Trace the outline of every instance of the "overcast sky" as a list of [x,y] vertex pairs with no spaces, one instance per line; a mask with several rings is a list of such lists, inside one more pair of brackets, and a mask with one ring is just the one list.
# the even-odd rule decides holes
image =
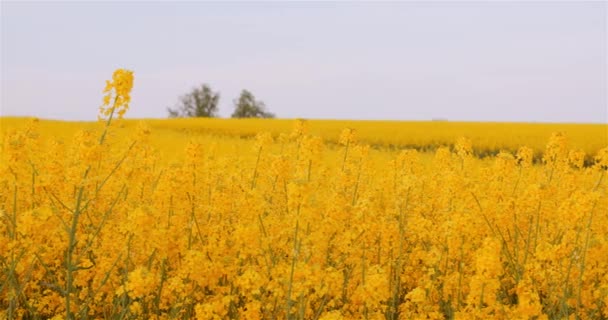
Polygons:
[[248,89],[280,117],[417,120],[441,119],[483,121],[608,122],[607,2],[503,2],[295,3],[114,2],[11,2],[1,1],[1,115],[24,115],[58,119],[95,120],[105,81],[115,68],[127,68],[136,72],[131,110],[126,115],[132,118],[166,118],[166,108],[175,105],[179,96],[204,82],[221,93],[220,114],[225,117],[231,115],[234,100],[242,89]]

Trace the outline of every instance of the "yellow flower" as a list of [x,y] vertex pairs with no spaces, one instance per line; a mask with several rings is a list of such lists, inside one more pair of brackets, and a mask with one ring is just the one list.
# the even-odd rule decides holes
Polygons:
[[525,146],[523,146],[518,149],[516,157],[517,163],[521,166],[526,168],[531,166],[532,165],[533,157],[533,149],[530,148]]
[[350,128],[346,128],[342,130],[342,131],[339,138],[339,143],[343,145],[348,145],[354,143],[356,140],[356,133],[354,129]]
[[340,320],[344,319],[344,318],[339,310],[334,310],[323,314],[319,319],[320,320]]
[[[133,86],[133,72],[125,69],[117,69],[112,76],[112,81],[106,81],[106,85],[103,91],[105,94],[103,100],[103,105],[100,109],[100,118],[104,119],[111,116],[115,113],[120,120],[124,115],[128,109],[131,98],[130,94]],[[114,103],[110,106],[112,98],[114,99]]]
[[596,163],[595,166],[600,169],[607,170],[608,168],[608,147],[602,148],[604,149],[599,150],[595,158]]
[[421,303],[425,301],[427,299],[426,295],[425,290],[419,287],[418,287],[407,293],[407,294],[405,298],[410,301],[414,303]]
[[571,150],[569,153],[569,158],[570,164],[574,167],[578,169],[580,169],[583,167],[585,158],[585,152],[581,150]]
[[458,156],[463,158],[471,155],[472,153],[472,143],[470,139],[463,137],[459,137],[461,138],[458,138],[454,147],[455,151]]

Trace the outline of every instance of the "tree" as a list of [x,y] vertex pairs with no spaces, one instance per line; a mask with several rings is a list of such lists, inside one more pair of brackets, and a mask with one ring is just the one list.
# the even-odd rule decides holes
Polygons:
[[234,99],[235,109],[231,117],[234,118],[274,118],[275,115],[269,112],[265,111],[265,104],[261,101],[256,101],[252,93],[247,90],[242,90],[240,96],[236,101]]
[[199,87],[193,88],[191,92],[180,97],[180,100],[175,109],[167,108],[170,117],[174,118],[177,117],[216,117],[218,110],[218,104],[220,96],[218,92],[213,92],[209,86],[204,84]]

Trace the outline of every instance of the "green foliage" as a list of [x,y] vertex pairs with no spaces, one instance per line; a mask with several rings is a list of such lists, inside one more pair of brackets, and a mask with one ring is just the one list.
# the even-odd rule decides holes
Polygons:
[[265,104],[261,101],[256,101],[252,93],[247,90],[242,90],[239,98],[234,101],[235,106],[235,110],[231,116],[233,118],[275,118],[274,114],[270,113],[265,110]]
[[174,109],[168,108],[169,117],[173,118],[180,117],[217,117],[219,99],[220,97],[219,92],[213,92],[211,88],[206,84],[204,84],[199,87],[193,88],[191,92],[180,97],[180,100]]

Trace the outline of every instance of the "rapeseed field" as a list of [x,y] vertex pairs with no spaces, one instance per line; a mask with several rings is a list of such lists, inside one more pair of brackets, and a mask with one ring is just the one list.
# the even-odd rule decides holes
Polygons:
[[425,123],[276,120],[127,120],[134,73],[120,68],[106,84],[98,122],[77,123],[31,119],[2,118],[1,123],[0,200],[0,318],[17,319],[549,319],[608,319],[608,148],[605,125],[560,125],[429,122]]

